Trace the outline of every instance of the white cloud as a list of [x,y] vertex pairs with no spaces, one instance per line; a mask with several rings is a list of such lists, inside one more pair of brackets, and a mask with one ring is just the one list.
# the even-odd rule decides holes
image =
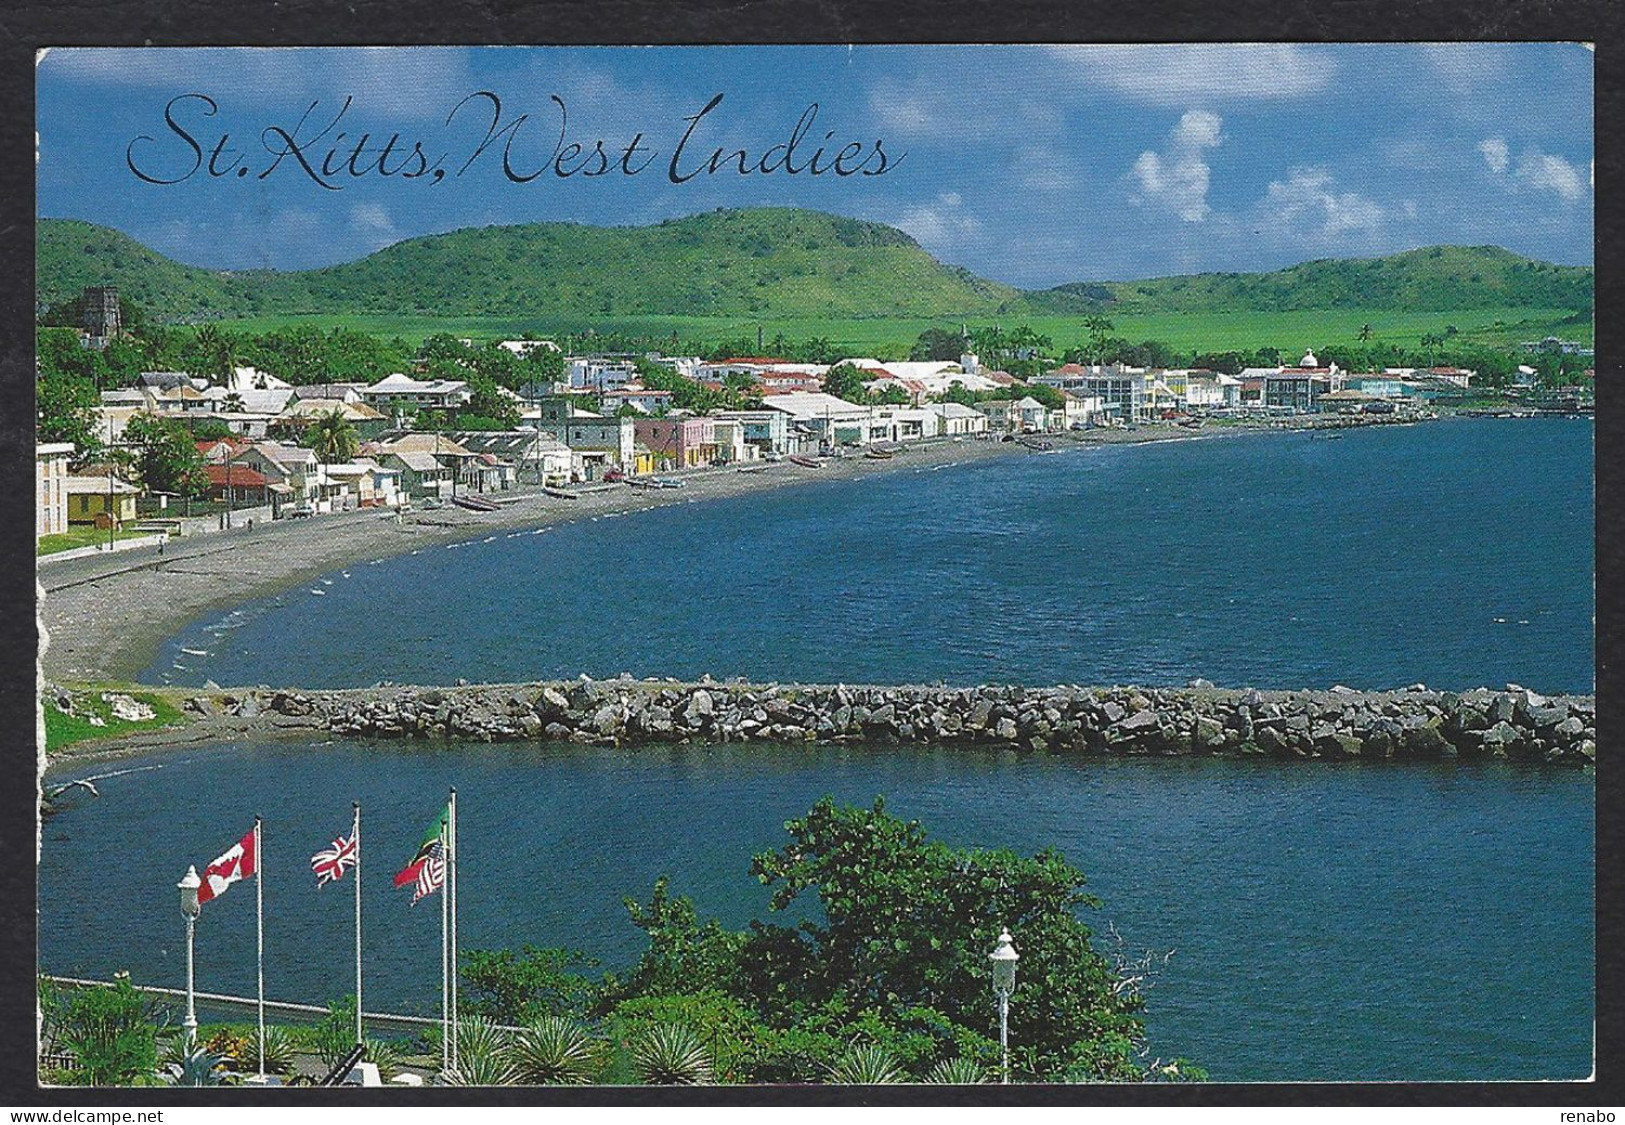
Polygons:
[[982,223],[964,209],[962,197],[955,191],[946,191],[939,194],[930,202],[911,206],[892,220],[892,224],[912,235],[921,245],[935,253],[949,252],[978,237],[982,232]]
[[1380,204],[1358,193],[1338,191],[1332,175],[1326,168],[1300,166],[1290,169],[1286,179],[1271,182],[1260,205],[1265,221],[1278,233],[1321,243],[1344,243],[1360,237],[1370,239],[1380,231],[1388,215]]
[[1516,173],[1517,183],[1536,190],[1550,190],[1566,201],[1576,201],[1584,194],[1586,177],[1579,168],[1560,156],[1542,153],[1532,149],[1521,157]]
[[1183,221],[1194,223],[1205,221],[1211,210],[1207,202],[1211,172],[1204,156],[1206,150],[1216,147],[1221,143],[1221,120],[1216,114],[1202,110],[1191,110],[1184,114],[1171,132],[1165,152],[1144,151],[1131,167],[1131,174],[1139,183],[1140,195],[1136,201],[1149,201],[1165,206]]
[[1065,66],[1068,76],[1080,83],[1100,87],[1132,100],[1162,104],[1189,104],[1193,101],[1279,100],[1301,97],[1327,89],[1338,68],[1328,53],[1296,44],[1195,44],[1191,45],[1077,45],[1046,48]]
[[1544,153],[1536,147],[1529,148],[1520,157],[1514,170],[1508,146],[1502,138],[1488,138],[1478,146],[1491,172],[1504,180],[1509,190],[1549,191],[1570,202],[1580,200],[1588,186],[1594,187],[1594,160],[1585,170],[1559,155]]
[[1453,92],[1459,94],[1471,91],[1475,86],[1502,78],[1514,58],[1507,44],[1491,43],[1436,43],[1422,46],[1423,55],[1432,66],[1438,79]]
[[1483,156],[1490,170],[1497,175],[1504,173],[1509,165],[1509,152],[1507,144],[1504,139],[1497,137],[1484,139],[1478,146],[1478,150]]

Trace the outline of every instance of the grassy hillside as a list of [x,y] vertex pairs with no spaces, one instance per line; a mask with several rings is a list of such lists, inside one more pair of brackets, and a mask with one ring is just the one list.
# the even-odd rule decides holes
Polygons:
[[1434,311],[1518,307],[1590,310],[1593,302],[1593,270],[1586,267],[1566,267],[1527,259],[1499,247],[1433,246],[1380,258],[1316,260],[1269,273],[1253,274],[1216,273],[1171,277],[1132,282],[1073,283],[1031,295],[1034,304],[1056,312],[1103,310],[1113,313],[1214,313],[1244,311],[1286,312],[1315,309],[1383,309],[1397,311]]
[[644,227],[605,228],[565,224],[472,228],[406,240],[354,262],[308,271],[216,274],[177,265],[115,232],[80,223],[40,222],[38,296],[48,302],[74,295],[83,284],[110,279],[162,316],[222,312],[234,315],[329,313],[458,316],[548,314],[729,316],[921,316],[991,313],[1020,299],[1019,291],[937,262],[907,235],[891,227],[815,212],[787,209],[712,212]]
[[1432,247],[1382,258],[1316,261],[1261,274],[1206,274],[1128,282],[1087,282],[1027,293],[936,261],[906,234],[889,226],[799,209],[719,210],[645,227],[594,227],[562,223],[473,228],[403,241],[354,262],[308,271],[215,272],[179,264],[114,230],[76,221],[39,221],[37,298],[45,304],[77,295],[85,284],[112,283],[159,319],[278,320],[301,317],[524,321],[568,327],[663,318],[760,322],[934,321],[1074,318],[1105,311],[1124,333],[1126,323],[1172,317],[1224,321],[1237,315],[1336,311],[1375,320],[1386,314],[1496,310],[1490,321],[1554,320],[1573,312],[1588,327],[1593,298],[1593,270],[1531,261],[1497,247]]

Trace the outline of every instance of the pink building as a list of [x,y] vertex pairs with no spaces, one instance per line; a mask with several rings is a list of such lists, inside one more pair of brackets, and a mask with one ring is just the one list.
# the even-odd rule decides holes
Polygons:
[[688,468],[711,463],[716,457],[715,423],[711,417],[634,418],[635,438],[652,452],[658,464],[666,468]]

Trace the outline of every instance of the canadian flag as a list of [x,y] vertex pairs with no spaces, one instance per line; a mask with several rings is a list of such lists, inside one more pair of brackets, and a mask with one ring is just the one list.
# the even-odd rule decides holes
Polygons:
[[202,873],[202,882],[198,892],[199,904],[207,903],[238,881],[255,876],[257,872],[256,833],[252,829],[226,852],[206,867]]

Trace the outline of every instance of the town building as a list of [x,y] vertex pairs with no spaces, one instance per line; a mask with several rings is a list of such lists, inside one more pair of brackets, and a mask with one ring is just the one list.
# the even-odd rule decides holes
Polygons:
[[800,446],[792,448],[790,433],[790,415],[784,411],[764,408],[756,410],[722,410],[714,412],[712,416],[715,420],[735,422],[740,426],[744,442],[758,450],[758,455],[783,454],[802,451]]
[[123,328],[120,301],[117,287],[109,285],[83,288],[81,297],[82,309],[82,341],[89,347],[101,351],[122,334]]
[[36,537],[65,533],[68,525],[68,494],[66,489],[69,461],[75,450],[73,443],[43,443],[36,445],[36,476],[37,482]]
[[986,414],[969,406],[954,402],[929,403],[927,408],[937,414],[941,420],[939,426],[939,433],[944,436],[956,437],[971,436],[987,432],[989,421]]
[[664,418],[638,418],[634,420],[635,440],[648,448],[655,458],[657,466],[664,469],[691,468],[710,463],[716,459],[717,449],[714,418],[705,416],[672,416]]
[[870,406],[854,404],[825,393],[798,392],[764,397],[763,407],[784,413],[790,422],[792,433],[798,431],[815,439],[822,445],[832,447],[845,444],[864,445],[873,440],[885,440],[890,428],[886,423],[877,423]]
[[575,456],[579,466],[578,473],[583,479],[596,480],[610,467],[631,468],[635,463],[635,424],[632,418],[607,418],[600,416],[578,414],[564,421],[551,422],[544,420],[538,423],[540,429],[565,444]]
[[409,409],[456,410],[466,405],[472,399],[472,393],[466,381],[441,379],[419,380],[401,373],[390,375],[361,391],[362,398],[369,406],[391,416]]
[[137,498],[141,489],[116,477],[67,475],[63,483],[63,489],[66,500],[66,521],[71,525],[89,524],[106,530],[111,524],[121,527],[137,519]]

